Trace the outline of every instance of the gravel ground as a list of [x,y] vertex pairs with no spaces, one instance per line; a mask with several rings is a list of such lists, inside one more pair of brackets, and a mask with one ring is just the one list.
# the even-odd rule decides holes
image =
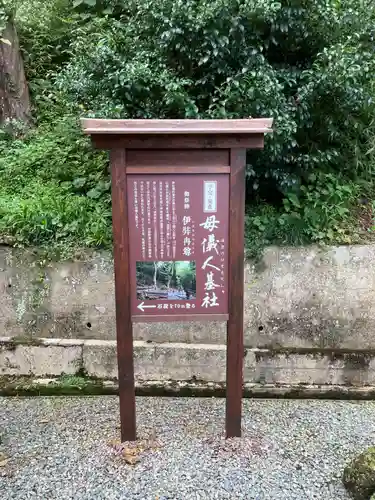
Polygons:
[[[224,399],[138,398],[137,403],[140,444],[120,447],[109,443],[119,438],[117,397],[84,398],[0,398],[0,454],[0,500],[20,499],[63,500],[140,499],[144,500],[237,499],[298,499],[349,500],[340,480],[344,466],[354,455],[375,442],[375,402],[292,401],[288,400],[244,400],[243,440],[223,440]],[[138,460],[135,465],[127,464]]]

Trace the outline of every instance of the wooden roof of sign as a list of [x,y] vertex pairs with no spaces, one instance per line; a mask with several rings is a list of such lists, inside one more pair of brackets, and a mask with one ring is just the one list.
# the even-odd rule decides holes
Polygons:
[[157,134],[262,134],[272,132],[272,119],[264,118],[256,119],[239,119],[217,120],[197,120],[193,119],[177,120],[121,120],[113,119],[109,120],[103,119],[81,119],[83,129],[86,134],[146,134],[150,135]]
[[131,149],[197,149],[260,148],[264,147],[264,134],[272,131],[272,119],[266,118],[258,118],[256,119],[210,120],[156,120],[82,119],[81,123],[84,133],[91,135],[94,146],[100,149],[112,149],[120,147]]

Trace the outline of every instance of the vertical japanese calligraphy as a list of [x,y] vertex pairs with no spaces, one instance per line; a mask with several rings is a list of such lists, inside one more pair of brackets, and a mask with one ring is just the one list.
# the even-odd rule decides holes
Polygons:
[[204,288],[205,292],[205,295],[202,302],[202,307],[208,308],[209,307],[218,307],[219,305],[218,298],[215,292],[215,288],[220,288],[221,284],[215,283],[216,275],[220,273],[220,268],[214,264],[219,264],[216,253],[218,253],[217,248],[218,242],[216,241],[215,232],[219,227],[220,221],[216,219],[215,215],[211,216],[208,216],[204,222],[199,225],[207,231],[207,238],[204,236],[202,243],[203,253],[208,255],[203,264],[202,267],[206,274],[206,279]]
[[229,175],[178,174],[171,175],[128,175],[128,202],[130,233],[130,267],[132,287],[132,315],[137,316],[174,316],[184,314],[228,314],[227,274],[228,260],[227,250],[229,207]]

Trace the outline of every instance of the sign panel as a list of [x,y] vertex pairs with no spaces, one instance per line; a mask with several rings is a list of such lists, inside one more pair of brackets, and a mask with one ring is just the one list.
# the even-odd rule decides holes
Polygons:
[[229,174],[178,174],[176,175],[127,175],[127,182],[130,246],[130,272],[132,285],[131,310],[133,316],[170,316],[173,321],[173,316],[207,314],[228,314],[228,230],[229,208]]

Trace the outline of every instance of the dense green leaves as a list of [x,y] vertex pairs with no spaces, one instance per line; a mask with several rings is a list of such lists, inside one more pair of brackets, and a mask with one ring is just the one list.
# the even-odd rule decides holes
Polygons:
[[[247,228],[250,240],[285,243],[311,241],[356,242],[356,214],[358,197],[374,198],[375,75],[375,3],[368,0],[55,0],[48,2],[37,0],[14,0],[18,5],[16,19],[40,129],[23,144],[16,143],[2,168],[9,188],[18,193],[26,183],[17,173],[18,165],[25,164],[25,180],[30,170],[42,183],[51,174],[50,165],[54,165],[53,177],[59,188],[93,207],[108,202],[109,184],[103,157],[92,155],[75,127],[70,130],[66,120],[63,138],[55,117],[78,115],[120,118],[237,118],[267,116],[274,118],[274,134],[266,138],[265,150],[248,153],[247,178],[248,211]],[[78,149],[83,147],[83,159]],[[59,151],[59,158],[52,151]]]
[[[366,28],[358,18],[361,12],[352,10],[343,3],[325,0],[269,2],[230,0],[130,0],[125,3],[120,18],[102,18],[94,20],[95,30],[91,26],[75,42],[69,64],[58,76],[57,81],[61,89],[65,89],[70,99],[80,102],[90,115],[106,117],[184,118],[271,116],[275,118],[275,131],[263,154],[250,157],[249,179],[254,189],[266,178],[271,179],[283,193],[302,183],[308,174],[318,168],[328,171],[345,169],[350,176],[355,173],[355,152],[351,143],[343,147],[343,137],[362,140],[370,123],[373,108],[370,86],[375,63],[365,35],[371,27],[366,14]],[[350,23],[361,28],[361,33],[348,32],[347,27]]]
[[1,36],[3,33],[7,25],[7,23],[9,19],[11,11],[11,4],[9,1],[5,0],[0,0],[0,44],[4,44],[9,45],[12,43],[9,40]]
[[53,246],[61,250],[76,246],[109,245],[111,241],[109,183],[106,178],[107,162],[106,154],[93,152],[88,139],[81,135],[75,117],[69,116],[57,121],[54,126],[42,126],[38,131],[32,132],[27,136],[0,147],[0,177],[2,181],[0,187],[0,235],[13,238],[15,244]]

